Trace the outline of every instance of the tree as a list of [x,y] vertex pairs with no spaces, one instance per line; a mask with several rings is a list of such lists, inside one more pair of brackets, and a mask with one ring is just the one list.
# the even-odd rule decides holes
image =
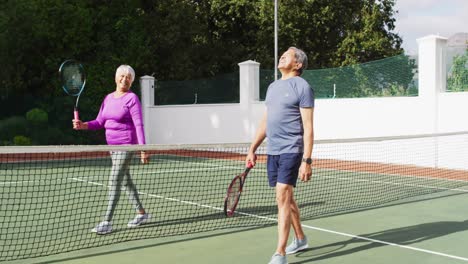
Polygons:
[[[68,97],[61,91],[57,73],[60,63],[66,59],[73,58],[82,61],[88,76],[87,84],[79,103],[85,111],[81,111],[83,119],[94,118],[105,95],[113,90],[115,69],[121,64],[129,64],[134,67],[138,76],[153,75],[159,80],[188,80],[208,78],[221,74],[236,72],[239,62],[252,59],[261,63],[263,68],[272,69],[274,64],[273,20],[274,4],[271,0],[98,0],[69,1],[53,0],[2,0],[0,4],[0,60],[3,66],[0,72],[0,119],[13,115],[21,115],[35,107],[43,108],[49,115],[49,120],[56,121],[53,125],[65,131],[70,130],[70,112],[63,109],[72,109],[75,98]],[[279,47],[280,53],[290,46],[302,47],[309,55],[309,69],[315,69],[341,66],[384,58],[401,52],[401,38],[391,32],[394,28],[394,0],[280,0],[279,5]],[[134,82],[133,90],[138,91],[138,82]],[[101,142],[102,135],[92,142]]]
[[447,80],[447,90],[454,92],[464,91],[468,91],[468,48],[465,53],[461,55],[456,55],[454,58],[453,64],[449,72]]
[[370,0],[368,1],[360,1],[359,5],[360,11],[351,15],[349,26],[337,50],[334,63],[341,66],[355,64],[370,61],[400,54],[404,51],[400,47],[402,42],[401,38],[396,34],[391,32],[395,28],[393,15],[394,13],[393,9],[394,1],[390,0],[376,1]]

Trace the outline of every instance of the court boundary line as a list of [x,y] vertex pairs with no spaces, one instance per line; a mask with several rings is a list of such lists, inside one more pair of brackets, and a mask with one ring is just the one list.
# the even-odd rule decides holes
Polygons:
[[311,167],[316,170],[318,169],[326,171],[332,171],[345,172],[363,174],[379,175],[403,177],[411,178],[420,180],[424,180],[428,179],[436,181],[456,182],[460,182],[465,183],[468,185],[468,181],[466,180],[455,179],[449,178],[443,178],[429,177],[417,175],[408,175],[393,173],[370,172],[368,171],[359,171],[347,169],[330,168],[322,167]]
[[[394,243],[381,240],[374,239],[342,232],[327,229],[304,224],[300,224],[303,228],[310,229],[323,232],[330,233],[342,236],[358,239],[380,244],[397,247],[412,250],[426,253],[445,257],[455,259],[466,261],[468,262],[468,258],[458,256],[430,250]],[[278,220],[273,218],[267,217],[259,216],[252,214],[236,211],[238,213],[247,216],[259,218],[267,220],[274,222],[278,222]]]
[[[399,182],[379,181],[368,179],[357,179],[353,178],[337,177],[322,175],[321,177],[331,179],[335,179],[345,181],[367,182],[384,185],[404,186],[409,187],[413,187],[423,189],[432,189],[444,191],[453,191],[463,193],[468,193],[468,189],[454,188],[450,188],[418,184],[400,183]],[[222,168],[233,169],[238,169],[234,166],[215,166],[217,165],[203,168],[199,168],[172,170],[170,169],[157,171],[153,171],[141,173],[136,173],[136,175],[157,174],[173,172],[188,172],[196,170],[196,171],[211,170]],[[26,181],[18,181],[0,182],[0,187],[3,186],[13,185],[27,183],[33,183],[41,180]],[[96,176],[85,176],[80,178],[74,177],[68,179],[80,181],[85,181],[79,179],[88,178],[93,178]],[[459,180],[447,179],[440,179],[440,181],[447,181],[464,182]],[[388,175],[394,176],[403,177],[402,175],[388,174]],[[423,178],[419,177],[412,177],[416,179],[424,180]],[[379,175],[387,175],[387,174],[373,173]],[[103,184],[98,184],[94,183],[94,185],[105,185]],[[334,169],[324,169],[329,170],[335,171]],[[374,174],[369,172],[368,174]]]
[[[300,225],[305,228],[338,235],[367,241],[395,247],[402,248],[425,253],[464,261],[468,262],[468,258],[458,256],[430,250],[389,242],[365,237],[337,231],[327,229],[304,224]],[[195,202],[187,201],[175,198],[166,197],[159,195],[141,192],[138,193],[146,196],[152,197],[166,200],[174,202],[178,202],[195,206],[205,208],[211,209],[219,211],[224,211],[224,208],[201,204]],[[247,213],[239,211],[234,211],[238,214],[261,219],[267,220],[273,222],[278,222],[278,220],[274,218]],[[79,179],[77,178],[71,178],[78,181],[88,182],[89,184],[104,185],[104,184],[97,183]]]
[[[301,225],[305,228],[333,234],[353,238],[381,244],[411,250],[444,257],[468,262],[468,258],[458,256],[411,246],[384,241],[351,234],[327,229],[304,224]],[[222,211],[225,209],[222,208],[174,198],[143,192],[139,192],[139,194],[151,197],[190,205],[218,211]],[[236,211],[238,214],[274,222],[278,222],[278,220],[274,218],[247,213],[239,211]],[[72,177],[74,178],[68,178],[76,181],[85,182],[92,185],[104,186],[104,187],[108,188],[107,184],[99,183],[80,178]],[[438,188],[439,189],[454,191],[468,192],[468,190],[459,189]],[[405,185],[409,185],[407,184],[384,182],[376,182],[382,184]],[[207,168],[199,168],[202,169],[213,169],[225,166],[211,166]],[[335,178],[343,180],[352,180],[340,177],[327,177],[330,178]],[[415,185],[414,187],[430,188],[430,186]],[[17,184],[12,182],[2,183],[0,185]],[[370,180],[358,179],[358,181],[368,181]],[[32,181],[23,181],[29,183]]]
[[449,258],[461,260],[466,261],[468,262],[468,258],[447,254],[440,252],[410,246],[379,240],[346,233],[312,226],[302,224],[303,227],[306,228],[324,232],[335,234],[352,238],[356,238],[361,240],[365,240],[370,242],[382,244],[411,250],[427,253],[429,254],[441,256]]
[[[400,186],[413,187],[423,189],[432,189],[444,191],[455,191],[463,193],[467,193],[468,189],[452,188],[440,187],[436,186],[424,185],[416,184],[402,183],[386,181],[380,181],[365,179],[355,179],[339,177],[326,176],[322,176],[320,177],[335,179],[345,181],[367,182],[372,183],[384,185],[391,185]],[[466,182],[466,185],[468,185],[468,182]],[[399,176],[397,175],[392,175],[395,176]],[[381,175],[383,174],[378,174]]]

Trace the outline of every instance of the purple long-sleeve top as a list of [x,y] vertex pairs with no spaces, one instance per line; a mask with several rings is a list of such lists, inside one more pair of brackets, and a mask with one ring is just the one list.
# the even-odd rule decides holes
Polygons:
[[142,116],[141,104],[136,94],[130,91],[129,91],[120,97],[115,98],[113,93],[108,94],[103,101],[99,112],[96,119],[88,122],[88,130],[96,130],[105,128],[106,140],[108,145],[140,144],[145,144],[145,138],[143,121]]

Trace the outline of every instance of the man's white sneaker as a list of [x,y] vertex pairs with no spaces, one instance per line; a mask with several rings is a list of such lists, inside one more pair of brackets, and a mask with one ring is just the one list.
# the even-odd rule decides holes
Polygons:
[[286,256],[282,256],[281,254],[277,253],[275,253],[271,258],[270,262],[268,263],[271,264],[287,264],[287,260]]
[[286,254],[293,254],[300,251],[308,248],[308,242],[307,237],[303,237],[305,238],[301,240],[299,240],[294,237],[293,241],[292,242],[286,249]]

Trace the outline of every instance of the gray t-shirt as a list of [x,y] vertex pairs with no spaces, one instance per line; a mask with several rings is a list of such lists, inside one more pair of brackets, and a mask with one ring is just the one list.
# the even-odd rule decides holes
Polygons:
[[268,88],[265,102],[267,109],[267,122],[266,126],[267,146],[267,154],[272,155],[277,155],[285,153],[303,153],[303,135],[304,131],[300,112],[300,108],[309,108],[314,107],[314,92],[310,85],[302,78],[297,76],[284,80],[278,80],[272,83]]

